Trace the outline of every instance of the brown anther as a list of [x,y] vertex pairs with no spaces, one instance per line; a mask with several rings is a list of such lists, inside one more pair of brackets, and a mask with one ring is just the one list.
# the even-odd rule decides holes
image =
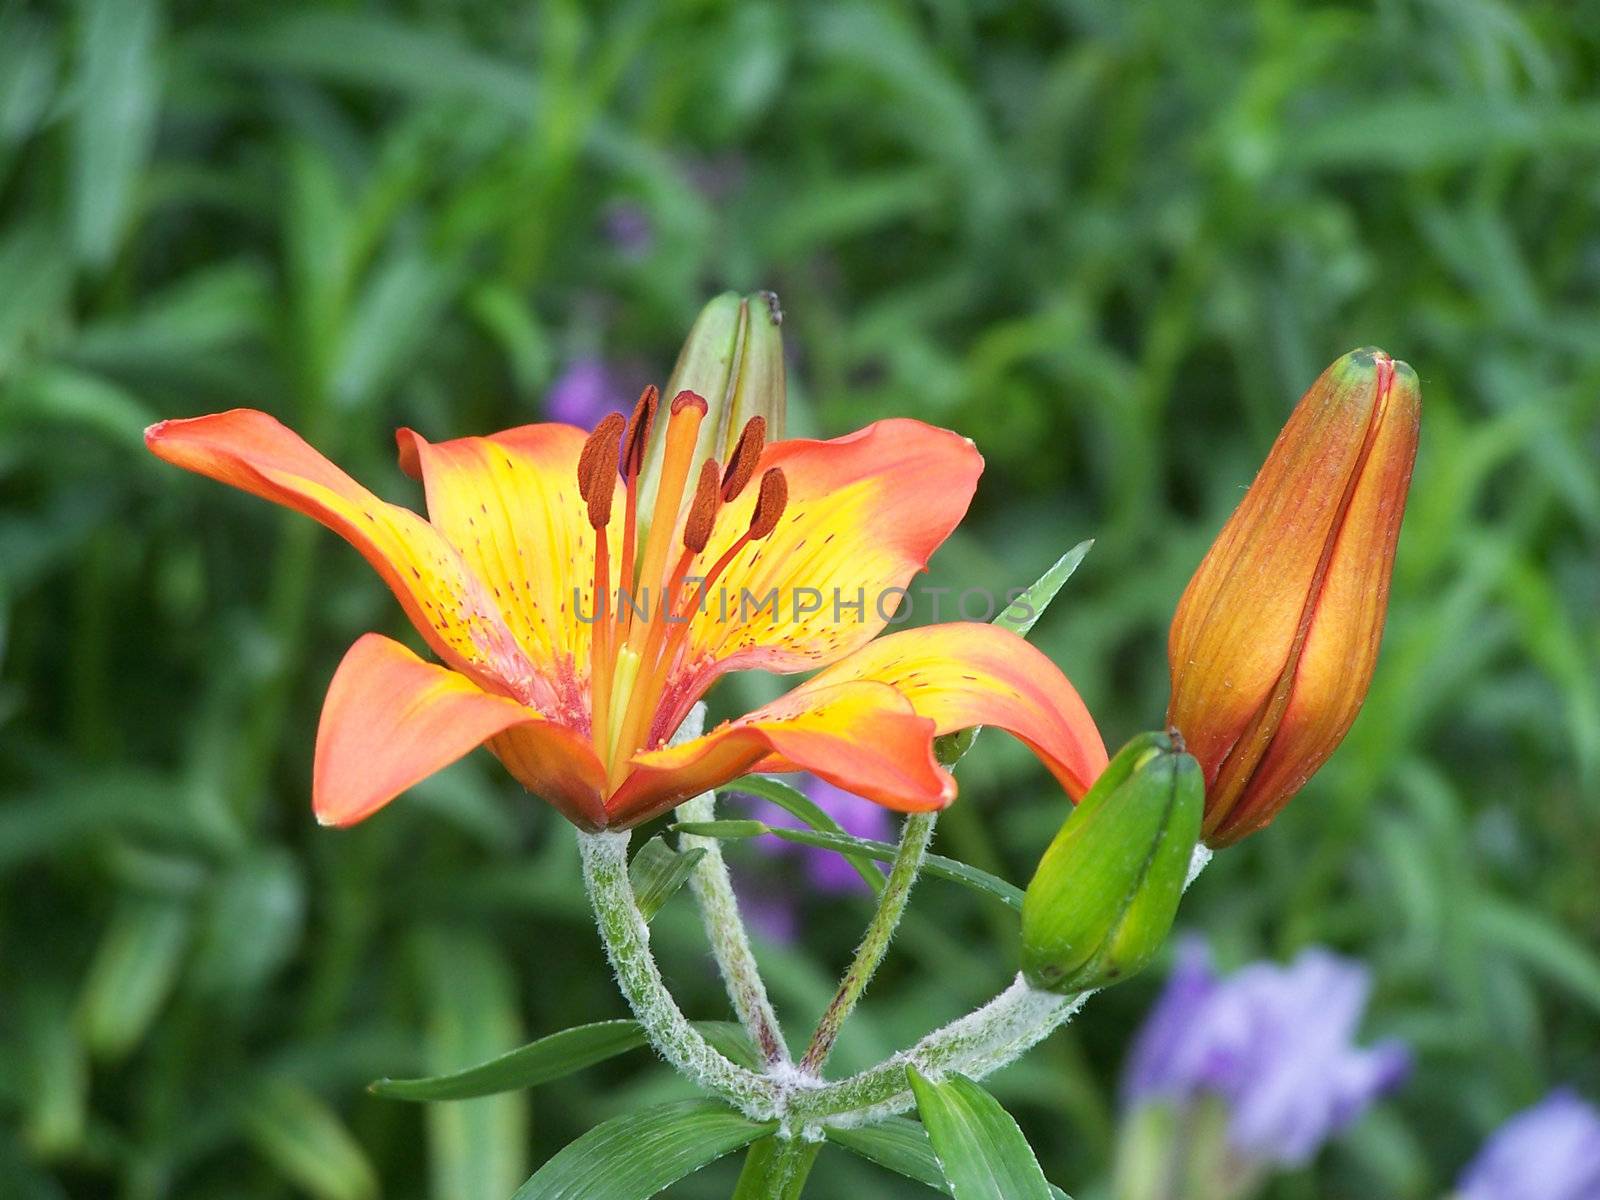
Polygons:
[[748,537],[753,541],[767,537],[777,525],[786,507],[788,496],[787,480],[781,468],[771,468],[763,474],[755,507],[752,516]]
[[731,455],[722,479],[722,498],[724,502],[731,502],[743,491],[753,477],[765,444],[765,418],[759,415],[753,417],[747,422]]
[[717,514],[721,506],[720,473],[719,466],[714,459],[708,459],[703,465],[686,519],[682,542],[691,553],[699,554],[704,550],[709,540]]
[[615,469],[625,422],[620,414],[612,413],[602,419],[583,446],[578,463],[578,486],[580,495],[587,503],[591,527],[602,528],[609,522],[615,483]]
[[691,406],[697,407],[703,418],[708,411],[708,405],[706,400],[698,394],[689,390],[683,390],[676,395],[670,405],[669,416],[675,416],[684,409]]
[[642,471],[649,442],[650,432],[658,406],[659,396],[658,390],[652,385],[645,388],[629,419],[621,462],[621,471],[626,476],[634,476]]

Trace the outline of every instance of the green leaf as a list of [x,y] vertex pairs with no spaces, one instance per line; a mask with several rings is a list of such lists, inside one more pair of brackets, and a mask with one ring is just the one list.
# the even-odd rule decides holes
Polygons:
[[648,840],[635,855],[630,865],[630,877],[637,905],[648,923],[688,879],[694,868],[706,852],[702,847],[679,852],[670,848],[659,835]]
[[369,1092],[386,1098],[411,1101],[457,1100],[532,1087],[559,1078],[644,1045],[646,1040],[638,1022],[631,1020],[609,1020],[563,1030],[466,1069],[432,1077],[411,1079],[380,1079],[369,1085]]
[[1544,915],[1500,899],[1486,898],[1475,907],[1474,923],[1481,939],[1502,952],[1523,962],[1530,970],[1567,989],[1573,997],[1600,1012],[1600,959],[1577,939],[1572,937]]
[[716,1101],[689,1100],[622,1114],[590,1130],[555,1155],[523,1185],[512,1200],[648,1200],[683,1177],[775,1130],[775,1122],[755,1123]]
[[739,1023],[732,1021],[699,1021],[692,1024],[713,1048],[731,1060],[754,1071],[764,1070],[766,1064],[756,1049],[746,1029]]
[[886,1169],[922,1183],[949,1196],[949,1188],[926,1132],[920,1124],[907,1118],[892,1117],[872,1126],[824,1130],[828,1140]]
[[708,821],[679,823],[671,826],[671,832],[730,840],[740,840],[760,836],[774,832],[766,823],[753,819],[718,819]]
[[105,266],[115,254],[134,201],[136,186],[151,144],[160,92],[156,63],[159,18],[153,0],[85,0],[80,23],[80,65],[76,91],[78,104],[72,127],[72,230],[78,260],[96,268]]
[[189,940],[191,921],[188,904],[181,899],[135,896],[123,898],[98,948],[82,995],[79,1017],[86,1042],[95,1056],[115,1060],[129,1051],[142,1037],[172,989]]
[[[623,1019],[604,1021],[563,1030],[473,1066],[438,1076],[408,1079],[380,1079],[369,1085],[368,1091],[384,1098],[418,1102],[457,1100],[534,1087],[645,1045],[647,1041],[637,1021]],[[743,1029],[732,1022],[710,1021],[695,1023],[695,1028],[721,1053],[740,1064],[756,1069],[760,1063]]]
[[[892,861],[898,848],[889,843],[845,835],[768,826],[763,822],[752,820],[718,820],[705,822],[682,822],[671,827],[673,832],[733,840],[769,835],[798,844],[836,851],[845,854],[863,855],[882,861]],[[1016,911],[1021,912],[1023,893],[1021,889],[985,871],[954,859],[930,854],[925,857],[922,870],[930,875],[961,884],[999,900]]]
[[[1087,539],[1068,551],[1037,580],[1001,610],[992,623],[1025,637],[1031,630],[1094,545],[1093,539]],[[935,738],[935,750],[939,762],[947,768],[954,766],[970,749],[982,728],[975,726]]]
[[1086,539],[1067,552],[1040,577],[996,616],[993,623],[1023,636],[1028,634],[1095,544],[1093,539]]
[[907,1072],[929,1140],[955,1200],[1052,1200],[1051,1190],[1018,1125],[993,1097],[973,1081],[956,1073],[935,1084],[909,1066]]
[[[515,980],[502,954],[489,937],[464,930],[431,930],[421,941],[422,982],[429,997],[427,1052],[430,1065],[442,1070],[472,1063],[523,1035]],[[429,1167],[432,1194],[442,1200],[479,1196],[500,1197],[510,1194],[528,1173],[529,1110],[526,1096],[513,1092],[453,1104],[429,1106],[425,1114],[429,1143]]]
[[[927,1133],[921,1124],[904,1117],[892,1117],[872,1126],[824,1130],[828,1140],[886,1169],[922,1183],[948,1196],[950,1190]],[[1057,1200],[1072,1200],[1063,1190],[1050,1185],[1050,1194]]]
[[[752,795],[773,802],[816,831],[845,836],[849,836],[841,825],[827,812],[797,789],[782,781],[768,776],[751,775],[742,778],[722,790]],[[880,893],[884,885],[884,875],[872,862],[870,856],[845,854],[846,860],[875,894]]]
[[341,1120],[314,1092],[288,1080],[271,1080],[254,1087],[241,1099],[239,1115],[246,1137],[254,1148],[284,1175],[319,1200],[369,1200],[379,1194],[378,1179],[367,1157]]

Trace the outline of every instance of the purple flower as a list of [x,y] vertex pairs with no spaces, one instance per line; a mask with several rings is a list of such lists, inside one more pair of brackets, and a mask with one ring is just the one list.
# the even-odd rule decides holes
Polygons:
[[608,413],[625,411],[632,399],[628,382],[622,373],[596,357],[581,357],[571,362],[552,384],[545,398],[546,415],[549,420],[575,425],[585,429],[593,428]]
[[1132,1104],[1154,1100],[1184,1105],[1209,1095],[1221,1098],[1229,1109],[1228,1140],[1235,1153],[1245,1161],[1291,1167],[1307,1163],[1327,1139],[1357,1118],[1376,1098],[1400,1084],[1409,1069],[1409,1054],[1403,1045],[1390,1041],[1363,1050],[1353,1040],[1368,998],[1371,980],[1365,967],[1320,949],[1307,949],[1288,968],[1269,963],[1253,963],[1225,979],[1216,976],[1203,943],[1189,942],[1180,947],[1178,964],[1165,991],[1135,1043],[1125,1077],[1125,1098]]
[[1490,1138],[1462,1176],[1459,1186],[1460,1200],[1600,1200],[1600,1111],[1568,1089],[1561,1089],[1507,1121]]

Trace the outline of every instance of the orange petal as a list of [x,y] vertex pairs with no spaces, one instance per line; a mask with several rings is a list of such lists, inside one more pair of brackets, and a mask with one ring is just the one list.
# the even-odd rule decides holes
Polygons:
[[399,599],[406,612],[431,647],[449,663],[490,687],[531,701],[536,691],[533,667],[508,630],[495,603],[440,532],[415,513],[377,498],[271,416],[255,410],[240,409],[191,419],[162,421],[145,430],[146,445],[163,460],[309,515],[345,538],[372,564]]
[[937,764],[932,747],[934,722],[916,714],[904,696],[882,683],[862,681],[796,692],[682,745],[638,754],[632,758],[633,769],[605,806],[612,825],[633,826],[747,772],[758,761],[773,754],[848,791],[900,811],[937,810],[954,798],[955,780]]
[[[788,502],[775,531],[738,554],[692,621],[685,658],[673,691],[693,697],[724,671],[756,667],[777,672],[809,670],[831,663],[871,640],[894,614],[900,593],[965,515],[982,469],[982,459],[968,439],[914,420],[892,418],[833,441],[789,440],[767,446],[758,471],[781,467],[787,479]],[[753,487],[723,509],[706,551],[698,557],[689,575],[702,575],[748,528],[758,491]]]
[[[576,469],[586,434],[573,426],[539,423],[490,436],[431,443],[409,429],[398,432],[402,465],[424,480],[430,519],[459,550],[469,568],[491,592],[513,633],[543,674],[561,681],[559,702],[564,718],[587,721],[587,695],[579,685],[588,678],[595,609],[593,592],[595,536],[578,491]],[[620,545],[623,504],[619,479],[610,535],[612,547]]]
[[329,687],[318,730],[313,777],[313,808],[319,823],[346,827],[365,818],[402,792],[493,738],[497,747],[515,738],[519,757],[537,761],[529,777],[511,767],[522,783],[547,799],[578,825],[593,830],[604,824],[597,787],[603,776],[586,740],[509,698],[485,692],[462,674],[422,660],[401,644],[377,634],[366,634],[355,643],[340,664]]
[[803,684],[795,694],[833,687],[851,680],[875,680],[893,687],[909,700],[915,712],[934,721],[936,736],[976,726],[994,726],[1012,733],[1036,753],[1070,795],[1079,799],[1107,765],[1107,753],[1095,722],[1072,685],[1049,658],[1014,632],[991,624],[953,623],[906,630],[881,637]]

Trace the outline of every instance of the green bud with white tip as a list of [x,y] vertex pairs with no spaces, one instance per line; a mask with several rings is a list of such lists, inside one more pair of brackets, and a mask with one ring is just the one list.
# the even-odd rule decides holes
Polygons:
[[1059,992],[1078,992],[1100,988],[1134,975],[1152,959],[1170,931],[1199,837],[1204,808],[1204,775],[1175,733],[1147,733],[1134,738],[1113,759],[1069,817],[1046,852],[1026,892],[1022,912],[1022,968],[1025,979],[1035,988]]

